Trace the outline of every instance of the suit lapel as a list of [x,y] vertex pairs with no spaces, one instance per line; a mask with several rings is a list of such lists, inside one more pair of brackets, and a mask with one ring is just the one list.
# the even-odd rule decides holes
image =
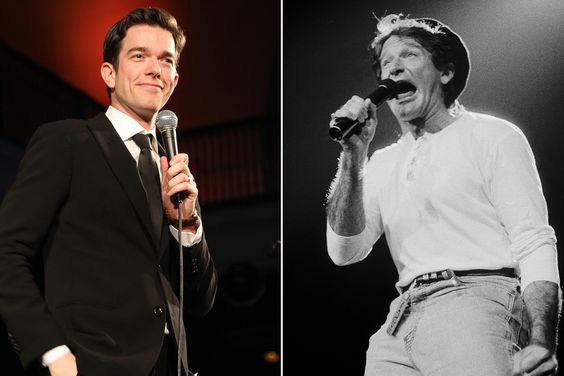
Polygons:
[[112,171],[127,195],[146,231],[149,235],[153,242],[153,246],[157,247],[157,242],[153,233],[151,225],[149,206],[147,200],[145,192],[142,186],[135,161],[105,114],[101,113],[95,117],[88,120],[88,127],[99,145]]

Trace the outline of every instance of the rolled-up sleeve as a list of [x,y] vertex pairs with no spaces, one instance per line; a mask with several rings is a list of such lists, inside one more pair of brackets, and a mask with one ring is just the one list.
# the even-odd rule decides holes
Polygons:
[[328,253],[332,261],[337,265],[348,265],[363,260],[370,253],[373,243],[370,242],[367,229],[366,228],[359,234],[351,236],[342,236],[335,233],[327,221],[327,230],[326,232]]
[[[328,253],[332,261],[337,265],[349,265],[361,261],[367,257],[375,243],[383,233],[383,228],[377,193],[378,191],[378,185],[375,172],[368,173],[374,169],[374,160],[370,160],[365,167],[363,171],[363,204],[365,219],[365,227],[361,233],[351,236],[342,236],[334,232],[327,220],[327,225],[326,236]],[[338,172],[336,179],[340,178]]]

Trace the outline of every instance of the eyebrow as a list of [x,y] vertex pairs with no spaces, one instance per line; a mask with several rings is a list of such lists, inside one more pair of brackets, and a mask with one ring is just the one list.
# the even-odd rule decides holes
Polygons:
[[411,47],[415,47],[419,49],[421,49],[423,48],[418,42],[410,40],[406,41],[405,40],[405,45]]
[[135,51],[146,52],[148,51],[148,49],[144,47],[134,47],[130,48],[127,52],[127,54],[128,54]]
[[[144,52],[145,53],[149,51],[149,49],[145,47],[131,47],[127,52],[127,54],[138,51],[140,52]],[[161,55],[163,57],[170,57],[175,58],[175,56],[172,52],[168,51],[163,51]]]
[[[420,44],[415,41],[407,40],[409,41],[405,41],[403,46],[401,46],[400,51],[400,52],[403,51],[404,48],[416,48],[420,50],[420,51],[424,49]],[[385,54],[381,54],[380,59],[381,64],[382,62],[389,56]]]

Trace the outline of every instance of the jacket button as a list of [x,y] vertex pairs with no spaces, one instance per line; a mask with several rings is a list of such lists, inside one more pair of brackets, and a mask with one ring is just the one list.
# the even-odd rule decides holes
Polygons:
[[155,317],[160,317],[164,312],[164,310],[162,306],[155,306],[153,309],[153,313]]

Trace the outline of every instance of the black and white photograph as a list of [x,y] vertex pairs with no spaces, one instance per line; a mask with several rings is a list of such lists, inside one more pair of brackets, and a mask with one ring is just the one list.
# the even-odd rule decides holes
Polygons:
[[562,154],[564,108],[559,91],[564,85],[564,25],[564,5],[557,1],[376,1],[284,3],[283,66],[283,252],[284,374],[393,375],[408,376],[469,375],[552,375],[557,373],[556,344],[560,296],[556,240],[564,232]]

